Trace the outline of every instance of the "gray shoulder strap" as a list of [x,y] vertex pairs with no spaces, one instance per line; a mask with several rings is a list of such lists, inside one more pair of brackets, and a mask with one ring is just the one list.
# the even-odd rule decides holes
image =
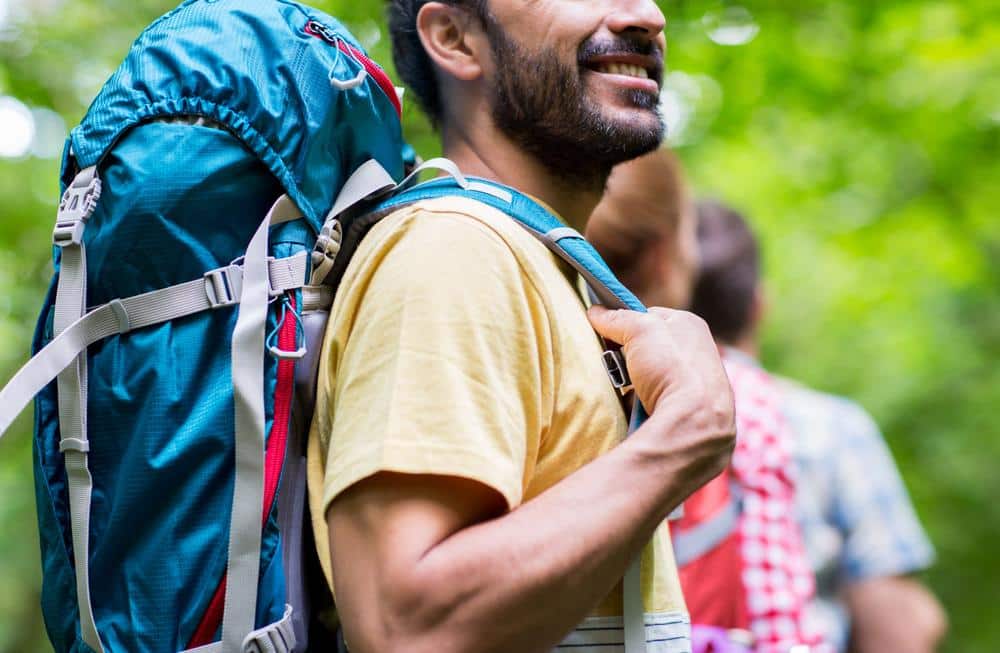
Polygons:
[[227,575],[222,626],[223,653],[241,653],[245,638],[254,630],[259,578],[261,535],[260,513],[264,492],[265,410],[264,361],[266,322],[271,291],[268,259],[270,226],[294,218],[295,212],[285,210],[286,204],[280,198],[260,224],[245,252],[238,315],[232,336],[231,351],[235,414],[235,474],[229,533]]
[[[104,652],[97,628],[90,595],[89,580],[89,552],[91,499],[93,483],[88,464],[87,407],[87,358],[85,349],[59,375],[57,381],[60,435],[60,445],[66,469],[77,598],[82,640],[97,653]],[[87,269],[84,233],[87,220],[91,217],[101,193],[101,183],[95,166],[80,171],[66,190],[61,201],[53,234],[53,244],[61,249],[59,278],[55,302],[54,334],[61,334],[86,313]]]
[[731,500],[717,513],[708,520],[684,532],[673,532],[672,537],[673,547],[677,564],[682,567],[717,547],[731,534],[737,529],[742,509],[742,503],[739,491],[735,484],[730,484],[730,491]]

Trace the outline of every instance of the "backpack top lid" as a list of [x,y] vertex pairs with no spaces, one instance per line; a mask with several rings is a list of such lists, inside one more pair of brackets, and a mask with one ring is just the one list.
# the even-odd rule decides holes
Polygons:
[[77,168],[96,166],[127,130],[141,123],[174,117],[203,117],[220,124],[237,136],[272,172],[318,232],[348,174],[365,161],[375,158],[397,180],[403,176],[404,144],[400,120],[400,101],[388,76],[366,56],[361,47],[339,21],[319,11],[288,0],[188,0],[150,25],[136,40],[120,68],[103,87],[81,124],[70,134],[61,180],[66,186]]

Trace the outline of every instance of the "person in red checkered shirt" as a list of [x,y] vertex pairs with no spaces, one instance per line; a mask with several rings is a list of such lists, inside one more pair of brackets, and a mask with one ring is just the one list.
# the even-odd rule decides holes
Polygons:
[[[829,649],[806,622],[806,608],[816,588],[793,511],[795,494],[790,437],[778,403],[778,392],[771,377],[760,368],[724,351],[724,359],[736,399],[737,446],[729,469],[687,499],[684,516],[672,528],[685,595],[695,628],[694,639],[695,653],[817,653]],[[689,305],[698,265],[695,208],[677,158],[667,150],[661,150],[615,167],[604,196],[588,224],[587,235],[624,283],[647,304],[685,308]]]
[[697,205],[699,251],[702,255],[701,268],[692,299],[692,310],[707,321],[717,341],[725,343],[724,356],[736,393],[737,413],[746,412],[746,394],[766,387],[767,402],[754,412],[773,412],[775,391],[779,396],[779,407],[791,434],[791,456],[798,476],[795,489],[796,519],[800,526],[807,555],[817,579],[817,595],[809,607],[810,621],[822,632],[826,641],[838,652],[865,653],[930,653],[937,650],[947,632],[947,617],[939,601],[915,575],[933,562],[934,549],[921,525],[889,449],[874,421],[861,406],[846,398],[829,395],[764,371],[757,359],[759,327],[765,307],[761,284],[759,244],[744,215],[717,202],[703,201]]

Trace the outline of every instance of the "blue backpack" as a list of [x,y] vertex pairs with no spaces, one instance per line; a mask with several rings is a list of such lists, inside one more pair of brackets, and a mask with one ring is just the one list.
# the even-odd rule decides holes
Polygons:
[[[68,140],[61,176],[63,194],[53,235],[55,274],[34,335],[34,356],[0,392],[0,436],[35,396],[34,468],[43,565],[42,611],[53,648],[60,653],[122,652],[285,653],[306,651],[310,645],[311,583],[322,580],[315,563],[305,499],[305,438],[311,418],[316,368],[329,307],[350,255],[374,221],[401,204],[451,193],[478,199],[515,217],[584,275],[606,305],[644,310],[585,241],[538,204],[510,188],[462,176],[447,160],[428,161],[451,176],[414,187],[406,173],[414,155],[401,136],[399,96],[389,79],[336,19],[290,0],[189,0],[147,27]],[[605,358],[616,386],[629,384],[621,355],[612,347]]]

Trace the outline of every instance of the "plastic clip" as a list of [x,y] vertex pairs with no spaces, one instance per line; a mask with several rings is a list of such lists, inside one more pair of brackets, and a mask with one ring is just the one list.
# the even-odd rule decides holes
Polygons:
[[627,369],[624,357],[621,350],[608,350],[603,353],[603,360],[614,387],[620,391],[624,391],[627,388],[632,385],[631,379]]
[[[350,53],[349,47],[339,36],[335,38],[338,54],[333,67],[330,72],[329,79],[331,85],[341,91],[347,91],[358,87],[366,80],[368,73],[363,63],[357,60],[355,56]],[[335,75],[337,66],[344,55],[360,67],[359,71],[353,78],[342,80]]]
[[102,188],[101,181],[93,167],[80,172],[69,185],[61,198],[55,226],[53,232],[53,244],[58,247],[77,246],[82,245],[86,220],[93,214],[101,194]]
[[312,274],[312,284],[317,285],[322,284],[333,267],[342,245],[343,235],[342,224],[335,218],[329,220],[324,224],[311,254]]
[[268,337],[266,344],[269,353],[276,358],[280,360],[300,360],[305,357],[307,350],[304,344],[300,346],[295,350],[283,350],[275,341],[278,335],[281,331],[290,313],[296,325],[296,342],[305,343],[305,333],[300,319],[291,306],[287,296],[282,302],[282,310],[280,318],[275,328]]
[[242,269],[234,264],[226,267],[214,269],[204,274],[205,292],[211,308],[215,309],[224,308],[236,304],[240,301],[242,288]]

